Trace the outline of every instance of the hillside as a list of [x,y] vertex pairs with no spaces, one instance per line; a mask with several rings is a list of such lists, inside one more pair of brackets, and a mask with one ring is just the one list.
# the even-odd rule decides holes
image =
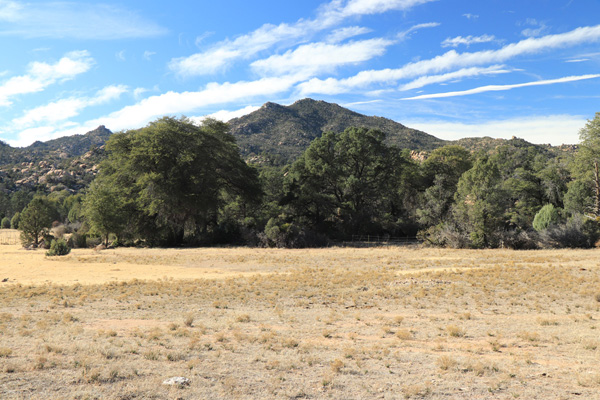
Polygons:
[[49,192],[66,189],[75,192],[87,186],[93,179],[98,171],[98,165],[104,156],[104,144],[112,132],[103,126],[99,126],[98,128],[83,135],[75,135],[44,142],[37,141],[27,147],[21,148],[13,148],[4,143],[0,142],[0,176],[3,190],[11,191],[19,187],[27,187],[33,190],[41,189]]
[[320,136],[325,131],[341,132],[347,128],[352,126],[378,129],[388,134],[388,143],[393,144],[400,148],[407,148],[413,150],[432,150],[448,143],[442,140],[423,132],[409,128],[401,124],[386,118],[367,116],[352,111],[335,104],[309,99],[302,99],[289,106],[284,106],[269,102],[264,104],[260,109],[245,116],[230,120],[231,132],[235,137],[245,158],[264,154],[275,155],[287,161],[295,159],[307,148],[312,140]]
[[[236,139],[243,157],[248,160],[259,161],[266,159],[283,164],[294,160],[318,137],[325,131],[341,132],[351,126],[379,129],[388,135],[387,143],[416,151],[415,157],[423,159],[429,151],[447,144],[458,144],[474,152],[480,151],[489,152],[507,143],[521,147],[533,146],[544,152],[551,152],[558,155],[575,153],[577,146],[554,147],[547,145],[534,145],[521,139],[466,138],[456,141],[445,141],[421,131],[415,130],[387,118],[362,115],[335,104],[309,99],[302,99],[289,106],[284,106],[270,102],[266,103],[259,109],[247,115],[229,121],[231,132]],[[103,125],[85,134],[64,137],[46,142],[36,142],[26,148],[14,148],[0,141],[0,190],[11,191],[24,186],[34,190],[52,191],[67,189],[74,192],[86,187],[96,175],[100,161],[105,157],[104,146],[112,132]]]

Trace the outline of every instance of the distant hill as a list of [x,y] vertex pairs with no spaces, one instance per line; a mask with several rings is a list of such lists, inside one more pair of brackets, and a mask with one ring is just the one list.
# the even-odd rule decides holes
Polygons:
[[[509,144],[519,147],[533,147],[559,155],[572,154],[577,150],[577,146],[554,147],[547,145],[534,145],[522,139],[467,138],[456,141],[445,141],[421,131],[409,128],[399,123],[383,117],[367,116],[351,111],[336,104],[304,98],[289,106],[268,102],[259,109],[245,116],[229,120],[230,131],[236,139],[243,157],[254,162],[268,160],[283,164],[294,160],[309,146],[312,141],[326,131],[342,132],[349,127],[361,127],[377,129],[387,134],[387,142],[401,148],[413,150],[415,159],[425,159],[428,152],[448,144],[460,145],[474,152],[479,151],[490,152],[502,145]],[[75,135],[43,142],[38,141],[25,148],[14,148],[0,141],[0,190],[11,191],[23,186],[36,190],[52,191],[65,189],[75,192],[85,188],[96,175],[100,163],[105,157],[104,144],[113,133],[103,125],[82,135]]]
[[266,103],[259,109],[245,116],[230,120],[231,132],[235,137],[244,157],[250,157],[266,154],[278,156],[287,161],[295,159],[309,146],[310,142],[326,131],[342,132],[349,127],[362,127],[380,130],[388,135],[387,142],[401,148],[407,148],[412,150],[427,151],[447,144],[447,142],[421,131],[409,128],[397,122],[381,117],[366,116],[352,111],[335,104],[309,99],[302,99],[289,106],[284,106],[270,102]]
[[82,135],[69,136],[45,142],[36,141],[29,146],[22,148],[14,148],[0,141],[0,177],[1,189],[11,191],[19,187],[28,187],[33,190],[40,189],[50,191],[67,189],[76,192],[88,186],[98,172],[98,165],[104,157],[104,144],[112,133],[102,125],[94,130]]

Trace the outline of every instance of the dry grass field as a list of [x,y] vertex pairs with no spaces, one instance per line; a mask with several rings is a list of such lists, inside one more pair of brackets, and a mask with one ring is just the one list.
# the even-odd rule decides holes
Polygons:
[[[0,245],[0,280],[9,279],[0,284],[0,399],[486,399],[600,399],[600,251],[479,251],[432,249],[416,247],[342,248],[307,250],[251,249],[246,248],[74,250],[66,257],[46,257],[43,250],[27,251],[16,245]],[[161,382],[176,375],[190,379],[189,387],[165,386]]]

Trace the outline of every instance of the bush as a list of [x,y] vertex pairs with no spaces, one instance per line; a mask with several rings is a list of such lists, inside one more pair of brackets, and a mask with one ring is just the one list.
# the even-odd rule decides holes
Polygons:
[[52,240],[49,251],[46,252],[46,256],[61,256],[69,254],[71,250],[66,241],[62,239],[58,239],[56,240]]
[[540,239],[538,234],[535,230],[525,231],[510,230],[506,231],[501,231],[496,234],[499,240],[499,247],[512,249],[515,250],[532,250],[539,249],[539,241]]
[[20,212],[16,212],[12,218],[10,222],[10,225],[11,229],[17,229],[19,228],[20,216]]
[[538,211],[534,218],[533,223],[533,228],[539,232],[544,230],[553,225],[557,224],[560,218],[559,211],[551,204],[547,204]]
[[424,243],[434,246],[453,248],[457,249],[460,248],[469,248],[471,244],[469,236],[462,232],[455,226],[453,224],[443,223],[428,228],[425,230],[419,231],[417,238],[424,241]]
[[0,223],[0,228],[3,229],[9,229],[11,225],[10,223],[10,219],[7,217],[3,217]]
[[69,247],[74,248],[86,248],[87,246],[87,235],[78,233],[73,233],[70,238],[69,238],[67,243]]
[[266,247],[292,248],[325,247],[329,242],[327,238],[303,226],[292,223],[283,223],[275,218],[271,218],[268,222],[265,228],[264,233],[259,235],[263,245]]
[[593,248],[600,235],[600,231],[597,222],[587,218],[580,214],[575,214],[566,223],[551,226],[547,229],[541,232],[542,243],[547,247],[560,248]]

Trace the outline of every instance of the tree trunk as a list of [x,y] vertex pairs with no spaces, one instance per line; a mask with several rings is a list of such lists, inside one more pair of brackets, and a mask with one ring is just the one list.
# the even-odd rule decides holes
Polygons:
[[600,216],[600,179],[599,166],[598,161],[594,161],[594,175],[595,197],[594,217],[597,218]]

